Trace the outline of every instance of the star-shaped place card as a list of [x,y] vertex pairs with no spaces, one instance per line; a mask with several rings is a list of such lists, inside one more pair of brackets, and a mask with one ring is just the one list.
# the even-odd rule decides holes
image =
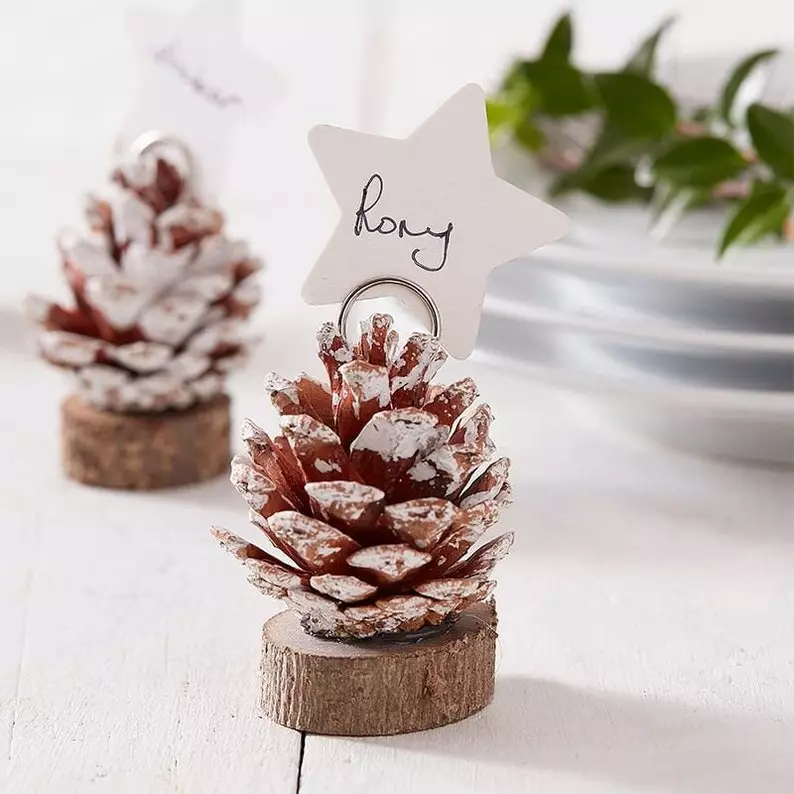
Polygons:
[[130,37],[140,59],[140,83],[117,142],[117,155],[121,155],[144,133],[158,131],[177,138],[187,144],[200,173],[202,193],[213,195],[222,183],[234,130],[245,120],[250,120],[262,114],[282,91],[282,81],[276,71],[243,46],[240,0],[198,0],[192,8],[180,16],[174,16],[149,8],[131,8],[126,19]]
[[[310,145],[343,215],[303,287],[303,298],[310,304],[340,303],[356,286],[379,277],[400,277],[420,286],[432,296],[440,311],[442,321],[441,342],[455,358],[465,358],[472,352],[477,334],[488,273],[493,267],[561,238],[569,228],[566,215],[496,176],[492,167],[483,90],[472,83],[461,89],[404,141],[323,125],[313,128],[308,135]],[[380,287],[378,294],[392,294],[389,286]]]

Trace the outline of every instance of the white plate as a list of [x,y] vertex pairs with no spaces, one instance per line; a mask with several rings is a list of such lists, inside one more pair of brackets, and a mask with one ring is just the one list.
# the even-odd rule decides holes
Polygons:
[[548,268],[528,265],[520,278],[491,279],[483,311],[510,316],[528,323],[568,327],[573,329],[656,345],[690,348],[706,351],[790,355],[794,354],[794,334],[752,333],[699,327],[627,306],[605,302],[575,278]]
[[670,404],[693,405],[709,409],[743,413],[759,417],[773,416],[794,421],[794,393],[783,391],[709,387],[680,383],[661,378],[652,378],[604,354],[587,336],[566,328],[547,328],[516,323],[514,319],[485,313],[482,322],[476,352],[490,360],[500,360],[506,366],[528,373],[539,372],[545,377],[553,373],[553,380],[563,385],[577,386],[586,389],[637,395],[658,402]]
[[537,272],[544,271],[556,280],[555,290],[566,293],[567,308],[583,308],[601,315],[635,322],[640,314],[669,325],[742,334],[794,335],[794,290],[785,286],[751,282],[730,284],[696,278],[698,270],[688,271],[689,281],[678,278],[652,278],[628,268],[621,272],[614,267],[601,267],[594,258],[577,263],[575,256],[561,256],[559,246],[547,246],[531,258],[515,260],[495,270],[488,283],[492,294],[532,304],[538,288]]
[[576,291],[567,288],[567,277],[538,270],[532,274],[532,302],[503,297],[501,292],[490,289],[484,305],[485,316],[479,344],[512,359],[524,360],[527,348],[524,336],[556,330],[575,340],[579,350],[587,350],[590,356],[600,355],[603,361],[616,362],[638,377],[697,387],[762,390],[794,393],[794,335],[750,334],[699,329],[660,321],[637,312],[614,320],[608,312],[595,310],[592,305],[578,301]]
[[570,329],[533,327],[486,313],[483,320],[476,356],[480,359],[575,393],[583,394],[624,426],[677,447],[701,453],[778,464],[794,465],[794,395],[769,391],[697,387],[648,378],[613,360],[609,359]]
[[745,290],[776,297],[782,292],[794,298],[794,244],[755,247],[733,255],[734,264],[714,261],[712,252],[703,248],[680,245],[663,245],[656,243],[648,236],[632,236],[625,234],[617,219],[612,219],[612,224],[607,224],[607,215],[604,219],[604,227],[598,230],[599,246],[582,234],[582,226],[564,241],[542,248],[543,256],[561,270],[595,279],[621,277],[629,277],[634,281],[647,280]]

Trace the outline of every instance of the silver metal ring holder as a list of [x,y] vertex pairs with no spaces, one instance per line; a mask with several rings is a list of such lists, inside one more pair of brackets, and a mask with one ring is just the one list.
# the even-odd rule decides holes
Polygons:
[[441,314],[435,301],[427,290],[410,280],[395,276],[383,276],[374,278],[364,282],[351,290],[341,303],[337,323],[340,335],[346,340],[346,327],[350,312],[355,302],[367,292],[376,287],[383,285],[392,285],[402,287],[418,297],[427,310],[431,320],[431,334],[436,339],[440,339],[442,324]]
[[147,153],[157,148],[177,151],[182,162],[181,172],[183,179],[183,191],[194,182],[196,171],[196,163],[193,155],[187,144],[179,138],[157,130],[152,130],[142,134],[130,145],[130,153],[137,159],[141,158]]

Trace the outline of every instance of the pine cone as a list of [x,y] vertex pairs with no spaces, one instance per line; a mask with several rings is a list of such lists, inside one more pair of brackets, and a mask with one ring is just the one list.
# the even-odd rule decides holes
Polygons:
[[494,586],[489,573],[513,542],[512,532],[500,536],[469,554],[474,544],[495,521],[509,499],[508,460],[502,457],[486,465],[495,453],[488,431],[493,416],[487,405],[473,406],[478,391],[470,377],[445,387],[428,384],[446,357],[437,340],[426,334],[413,333],[397,355],[398,339],[389,316],[376,314],[363,323],[360,342],[352,351],[330,323],[318,331],[319,354],[327,370],[331,389],[304,374],[292,382],[271,373],[265,383],[280,417],[283,434],[272,439],[248,419],[242,431],[249,454],[234,457],[230,479],[250,507],[250,518],[281,555],[271,554],[222,529],[212,529],[223,546],[247,565],[250,581],[264,593],[283,599],[301,615],[303,627],[312,634],[338,638],[357,638],[411,631],[453,619],[469,604],[489,598]]
[[74,307],[66,308],[41,298],[29,299],[29,312],[40,327],[39,346],[45,359],[76,374],[79,394],[99,408],[122,412],[182,409],[221,393],[227,373],[244,361],[252,341],[241,337],[241,326],[259,300],[258,261],[250,256],[246,244],[224,237],[222,214],[201,204],[191,193],[176,165],[151,152],[112,174],[113,186],[107,199],[89,197],[86,213],[90,233],[60,242],[63,271],[74,298]]

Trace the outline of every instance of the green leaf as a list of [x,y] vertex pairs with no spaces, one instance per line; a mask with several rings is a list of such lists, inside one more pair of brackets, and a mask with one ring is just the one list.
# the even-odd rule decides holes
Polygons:
[[566,12],[558,19],[545,43],[540,59],[543,60],[554,60],[567,62],[569,60],[572,48],[573,40],[572,22],[570,13]]
[[538,61],[527,61],[522,64],[523,74],[537,92],[538,98],[538,110],[554,117],[579,114],[594,106],[595,96],[589,80],[582,72],[566,63],[540,60]]
[[667,17],[651,35],[643,41],[639,47],[630,58],[624,67],[624,71],[638,74],[645,77],[650,77],[653,73],[655,69],[656,51],[661,38],[675,20],[674,17]]
[[731,124],[738,120],[732,118],[735,100],[740,89],[745,81],[759,65],[778,55],[778,49],[769,49],[751,55],[738,64],[725,84],[721,96],[719,104],[720,114],[725,122]]
[[501,92],[510,92],[519,87],[527,84],[527,79],[524,74],[523,67],[524,61],[518,60],[511,65],[502,81]]
[[772,183],[767,183],[762,185],[758,185],[750,196],[738,203],[728,222],[719,245],[718,256],[721,258],[731,245],[752,243],[766,235],[778,231],[793,208],[791,197],[783,186]]
[[517,142],[530,151],[538,151],[545,145],[546,140],[541,130],[536,127],[529,118],[525,118],[514,128],[514,136]]
[[551,186],[549,192],[552,198],[574,190],[580,190],[608,202],[619,202],[629,200],[647,201],[652,195],[652,189],[639,186],[636,181],[634,168],[628,165],[612,165],[599,172],[584,173],[580,171],[567,172],[559,176]]
[[631,200],[647,200],[652,195],[652,190],[638,185],[635,178],[635,169],[628,165],[612,165],[580,183],[579,188],[585,192],[605,201],[616,202]]
[[505,89],[496,95],[486,99],[486,113],[491,140],[497,142],[504,137],[510,135],[518,135],[519,130],[524,126],[537,108],[538,100],[538,94],[524,78],[515,81],[510,89]]
[[[598,195],[598,191],[609,192],[618,192],[613,183],[618,179],[618,169],[630,171],[634,180],[635,166],[637,159],[647,151],[649,144],[647,140],[628,138],[616,129],[606,126],[586,154],[579,168],[562,174],[551,187],[550,192],[552,196],[579,189]],[[647,194],[637,196],[645,198]],[[608,171],[606,176],[601,175]]]
[[585,157],[581,169],[587,177],[608,167],[620,164],[633,164],[639,157],[647,152],[649,145],[647,140],[628,137],[621,131],[611,126],[606,125]]
[[773,171],[779,178],[794,182],[794,120],[783,114],[757,103],[750,106],[747,115],[748,128],[755,148],[759,156]]
[[486,113],[489,131],[492,138],[513,131],[523,118],[524,114],[521,107],[503,94],[486,99]]
[[743,171],[747,164],[741,154],[727,141],[713,137],[704,137],[674,142],[654,160],[652,169],[656,179],[668,181],[676,186],[686,186],[695,188],[712,186],[736,176]]
[[649,142],[641,139],[628,138],[616,129],[605,126],[577,169],[567,172],[558,177],[550,189],[550,195],[555,196],[577,189],[588,190],[587,186],[598,180],[603,172],[621,167],[629,169],[634,174],[636,160],[647,151]]
[[673,130],[676,120],[676,105],[665,90],[648,79],[638,74],[623,72],[595,74],[595,83],[604,105],[610,124],[630,137],[639,138],[662,138]]

